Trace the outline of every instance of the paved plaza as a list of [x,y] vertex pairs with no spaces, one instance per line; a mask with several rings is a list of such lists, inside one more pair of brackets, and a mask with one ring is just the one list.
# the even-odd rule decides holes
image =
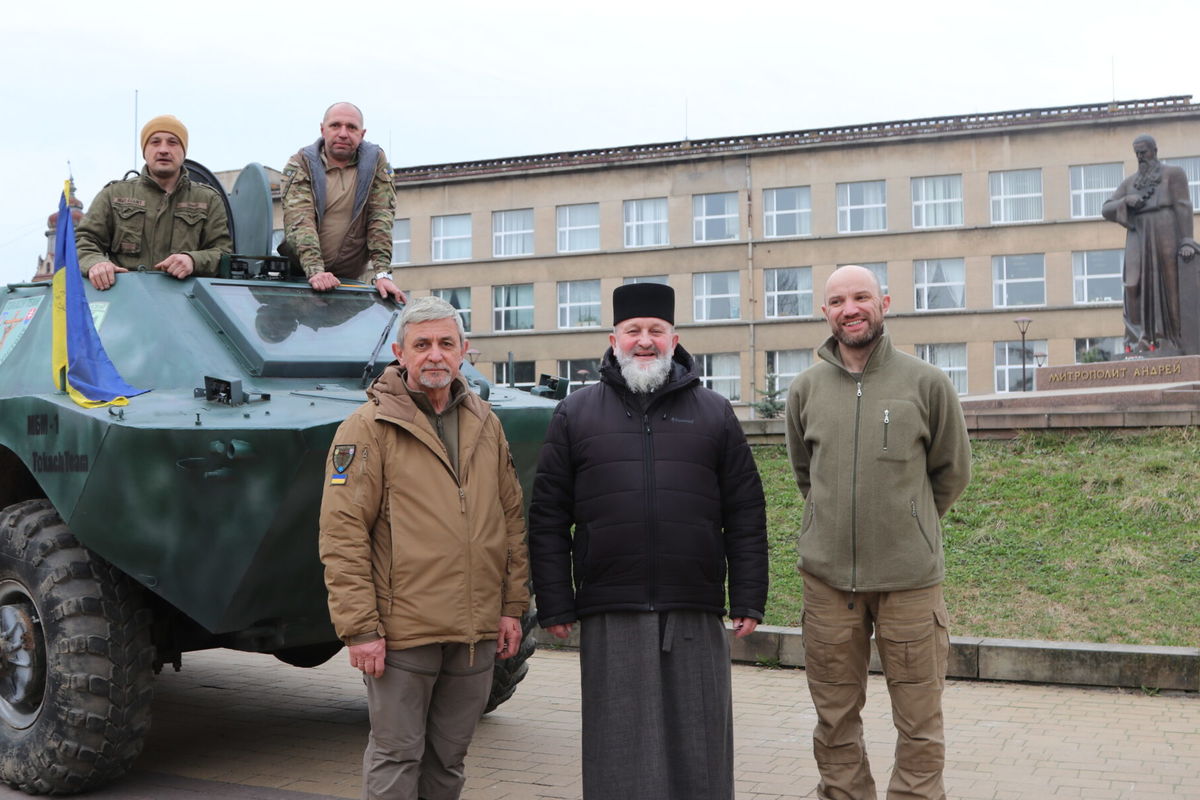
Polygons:
[[[360,760],[367,730],[364,689],[342,654],[320,668],[308,670],[285,666],[271,657],[221,650],[186,654],[182,673],[165,672],[157,679],[153,729],[144,753],[129,778],[88,797],[133,800],[305,800],[359,797]],[[1200,798],[1200,695],[951,680],[946,695],[948,796],[957,800],[1038,800],[1042,798],[1125,799]],[[580,798],[578,658],[574,651],[538,650],[515,697],[481,721],[469,758],[465,800],[522,800]],[[733,665],[737,791],[738,800],[814,798],[817,776],[809,739],[814,722],[803,671]],[[872,675],[865,717],[869,752],[879,785],[886,786],[894,737],[883,678]],[[0,787],[3,800],[25,796]]]

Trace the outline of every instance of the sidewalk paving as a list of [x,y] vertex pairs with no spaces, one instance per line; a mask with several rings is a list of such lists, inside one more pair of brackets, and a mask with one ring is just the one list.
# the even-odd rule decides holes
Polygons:
[[[306,800],[359,797],[360,761],[367,730],[364,689],[342,655],[312,671],[289,667],[268,656],[221,650],[186,654],[182,673],[165,673],[157,678],[153,730],[132,775],[88,798],[136,800]],[[946,780],[948,797],[966,800],[1117,799],[1200,798],[1200,695],[1171,692],[1152,695],[1138,691],[950,680],[945,698],[948,750]],[[575,651],[544,649],[533,655],[528,676],[512,699],[481,721],[467,763],[468,779],[463,800],[566,800],[580,797],[578,659]],[[737,791],[738,800],[778,800],[815,797],[817,775],[809,738],[815,721],[802,670],[733,665]],[[864,714],[868,749],[881,791],[886,785],[894,739],[884,679],[872,675]],[[0,787],[2,800],[25,796]]]

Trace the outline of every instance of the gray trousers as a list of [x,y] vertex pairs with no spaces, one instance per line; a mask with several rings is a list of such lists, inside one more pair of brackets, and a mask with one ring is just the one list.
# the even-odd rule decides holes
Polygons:
[[496,643],[485,640],[475,645],[474,663],[470,663],[469,645],[456,643],[435,644],[387,652],[385,672],[381,678],[365,677],[371,730],[363,762],[363,798],[367,800],[458,800],[464,783],[463,760],[490,693]]

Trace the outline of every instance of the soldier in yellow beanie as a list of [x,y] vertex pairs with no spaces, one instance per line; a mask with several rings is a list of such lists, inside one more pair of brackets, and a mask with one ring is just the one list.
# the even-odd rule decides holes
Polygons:
[[140,139],[146,164],[136,178],[108,183],[97,196],[75,232],[80,268],[96,289],[105,290],[115,285],[117,274],[142,267],[163,271],[180,280],[194,274],[215,276],[221,255],[233,251],[224,202],[216,190],[206,185],[192,182],[183,166],[188,144],[188,130],[178,118],[163,114],[148,121],[142,129]]

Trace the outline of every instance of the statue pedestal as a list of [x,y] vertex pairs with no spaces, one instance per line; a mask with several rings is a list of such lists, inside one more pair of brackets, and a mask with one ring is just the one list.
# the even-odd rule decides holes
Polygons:
[[1034,391],[1068,389],[1090,389],[1119,386],[1138,386],[1169,383],[1200,382],[1200,354],[1156,358],[1142,358],[1061,366],[1037,367],[1034,372]]

